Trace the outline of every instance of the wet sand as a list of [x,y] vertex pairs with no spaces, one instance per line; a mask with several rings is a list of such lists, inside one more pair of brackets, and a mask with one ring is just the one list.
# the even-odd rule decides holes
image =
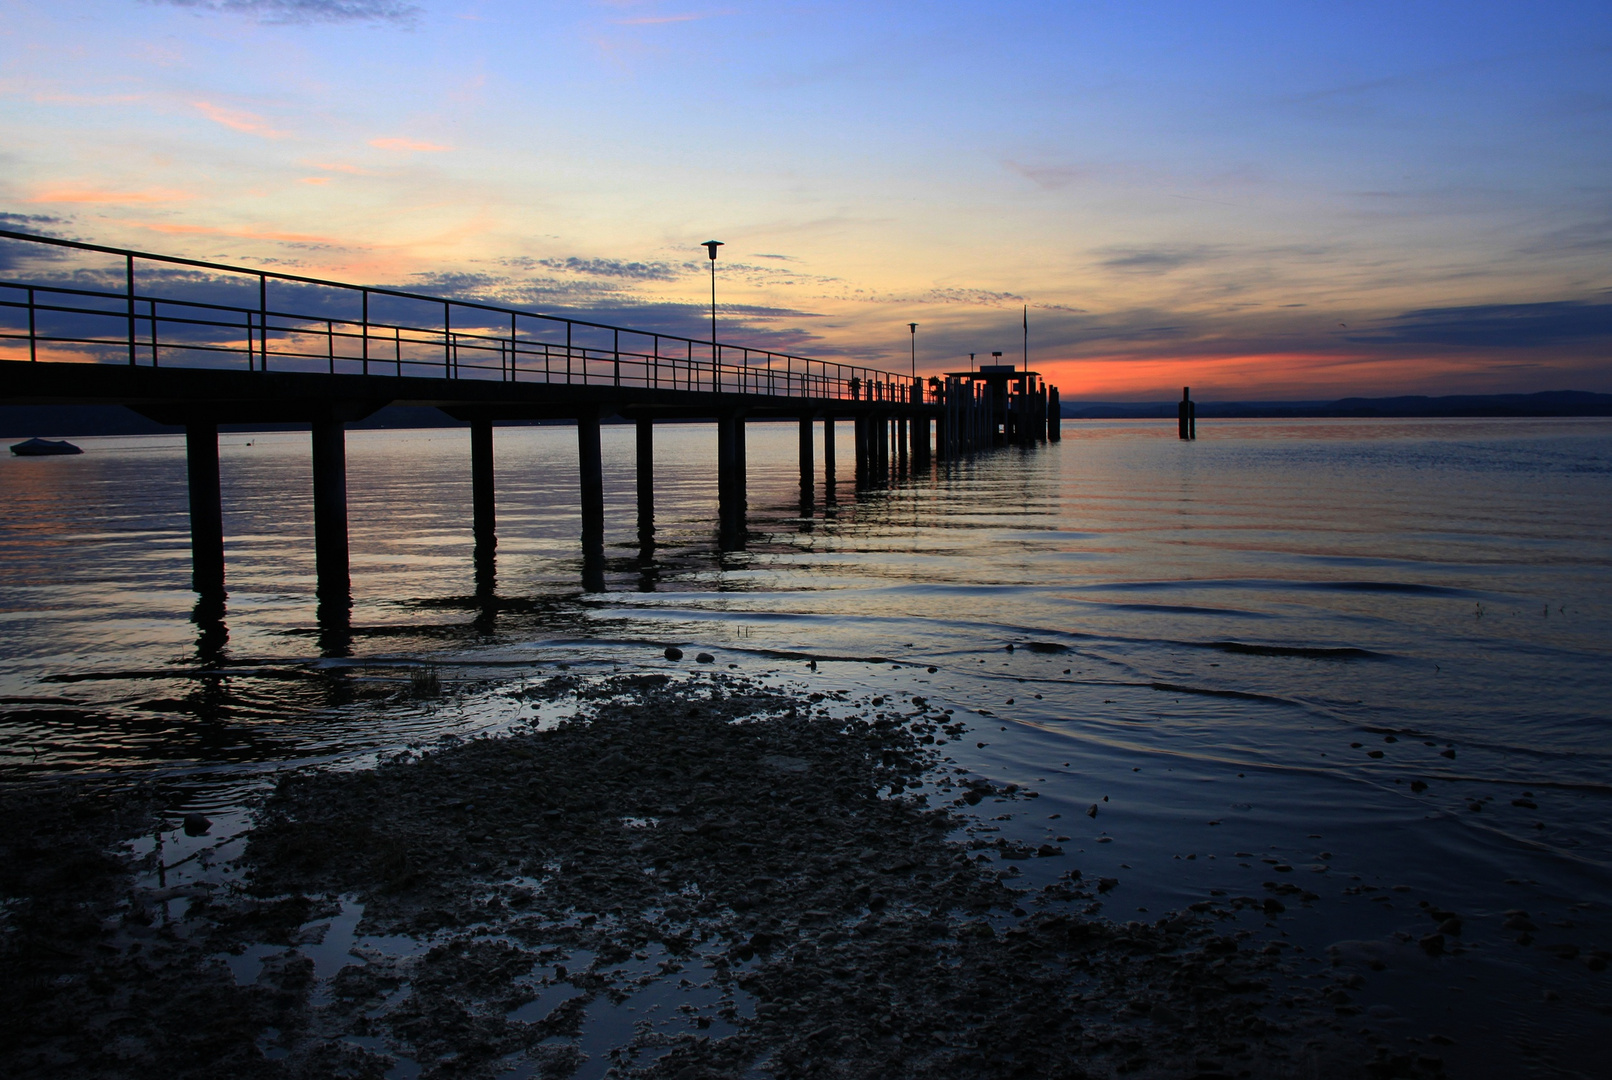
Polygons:
[[289,772],[259,809],[244,842],[194,857],[217,865],[166,889],[135,856],[113,857],[116,841],[154,829],[161,794],[149,788],[98,791],[86,783],[11,789],[5,820],[30,824],[6,836],[6,1028],[0,1068],[7,1076],[480,1076],[1170,1077],[1433,1076],[1444,1069],[1435,1047],[1414,1055],[1365,1041],[1345,1026],[1353,1006],[1344,956],[1329,987],[1295,989],[1293,949],[1273,931],[1284,912],[1318,899],[1295,886],[1257,896],[1222,896],[1139,923],[1102,917],[1114,878],[1091,879],[1063,846],[1006,840],[988,818],[1033,807],[1040,793],[947,770],[942,754],[966,726],[920,696],[790,695],[735,674],[555,676],[509,690],[571,720],[401,755],[368,770]]

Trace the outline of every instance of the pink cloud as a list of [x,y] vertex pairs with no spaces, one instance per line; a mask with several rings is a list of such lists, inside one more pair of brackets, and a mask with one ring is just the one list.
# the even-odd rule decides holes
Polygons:
[[451,150],[449,146],[397,137],[386,137],[369,140],[369,145],[383,149],[411,152],[445,152]]
[[281,131],[270,128],[264,119],[252,113],[219,107],[204,101],[196,101],[191,104],[206,117],[216,123],[234,130],[255,135],[268,139],[280,139],[288,136],[289,132]]
[[42,192],[27,200],[32,203],[136,204],[142,204],[183,201],[195,198],[191,193],[172,189],[148,189],[141,191],[118,191],[95,188],[70,187],[50,189]]

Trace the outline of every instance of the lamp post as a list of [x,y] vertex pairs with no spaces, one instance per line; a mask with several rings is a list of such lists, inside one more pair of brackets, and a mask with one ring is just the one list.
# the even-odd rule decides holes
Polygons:
[[724,246],[723,242],[713,240],[702,243],[709,253],[711,282],[711,338],[713,349],[713,361],[714,359],[717,340],[716,323],[715,263],[717,256],[717,247]]
[[975,368],[975,361],[976,353],[972,352],[969,354],[970,358],[970,372],[973,372]]
[[916,378],[915,351],[915,335],[918,324],[914,322],[908,324],[911,336],[911,364],[912,376],[915,381]]

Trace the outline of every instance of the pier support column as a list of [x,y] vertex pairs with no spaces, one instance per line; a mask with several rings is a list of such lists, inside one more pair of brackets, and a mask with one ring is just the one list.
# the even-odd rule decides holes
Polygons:
[[897,463],[897,469],[899,473],[904,475],[908,473],[910,464],[909,437],[911,429],[911,424],[906,416],[898,416],[895,423]]
[[653,420],[639,417],[636,422],[636,481],[638,534],[641,546],[652,543],[654,530]]
[[1061,441],[1061,412],[1059,400],[1059,392],[1055,386],[1048,389],[1048,441]]
[[600,440],[600,419],[596,410],[577,417],[578,456],[580,489],[581,541],[583,560],[583,589],[589,592],[601,592],[605,590],[603,545],[604,525],[602,460]]
[[743,414],[731,411],[718,419],[719,546],[726,549],[743,547],[746,517],[745,434]]
[[836,501],[835,429],[835,418],[831,415],[824,415],[823,421],[824,475],[825,503],[832,503]]
[[312,425],[312,453],[317,589],[321,601],[334,604],[347,602],[350,597],[349,559],[344,422],[332,416],[315,420]]
[[853,440],[854,482],[858,489],[866,485],[869,472],[867,458],[866,419],[862,414],[855,414],[853,418]]
[[194,590],[204,596],[223,596],[225,579],[219,462],[216,423],[207,421],[186,423],[186,440],[190,519],[193,561],[192,585]]
[[471,423],[471,458],[474,544],[478,557],[491,553],[497,546],[496,530],[495,485],[493,449],[493,427],[490,420],[476,420]]
[[914,470],[919,473],[927,473],[931,464],[930,421],[929,416],[913,417],[912,424],[912,449]]
[[809,414],[799,418],[799,467],[800,499],[803,508],[809,508],[814,500],[814,491],[815,457],[813,441],[813,419]]

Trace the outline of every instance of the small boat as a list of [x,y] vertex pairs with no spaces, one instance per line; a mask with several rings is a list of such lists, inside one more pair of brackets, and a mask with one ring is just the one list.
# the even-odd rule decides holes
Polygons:
[[23,442],[11,446],[11,453],[18,456],[49,456],[82,454],[82,449],[66,441],[56,441],[32,438]]

